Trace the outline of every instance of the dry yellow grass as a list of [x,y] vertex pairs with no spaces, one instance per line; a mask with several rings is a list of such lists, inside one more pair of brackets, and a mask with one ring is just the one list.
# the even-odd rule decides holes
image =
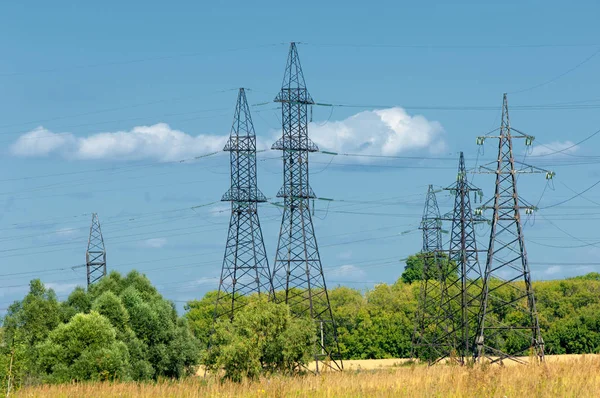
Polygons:
[[309,375],[295,378],[277,377],[242,383],[220,383],[213,379],[207,380],[196,378],[175,382],[162,382],[154,384],[122,383],[99,383],[47,386],[23,389],[16,396],[31,397],[228,397],[420,397],[600,397],[600,356],[551,357],[544,365],[500,366],[476,366],[472,368],[447,365],[429,366],[382,367],[377,370],[349,370],[342,373],[328,373],[317,376]]

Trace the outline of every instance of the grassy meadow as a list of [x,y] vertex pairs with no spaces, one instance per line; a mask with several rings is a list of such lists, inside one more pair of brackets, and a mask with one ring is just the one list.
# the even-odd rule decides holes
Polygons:
[[216,379],[197,377],[174,381],[165,381],[154,383],[94,383],[53,385],[25,388],[15,393],[18,397],[232,397],[430,397],[600,397],[600,356],[591,355],[550,356],[544,365],[485,366],[465,367],[446,365],[438,365],[431,367],[420,365],[401,365],[402,360],[360,361],[348,361],[345,372],[293,377],[275,377],[240,383],[220,382]]

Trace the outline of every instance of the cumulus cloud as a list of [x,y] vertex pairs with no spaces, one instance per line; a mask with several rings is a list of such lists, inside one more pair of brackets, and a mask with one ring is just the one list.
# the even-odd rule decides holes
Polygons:
[[535,145],[532,150],[530,156],[557,156],[574,153],[580,148],[572,142],[567,140],[563,142],[557,141],[548,144],[540,145]]
[[337,278],[341,277],[352,280],[362,280],[366,275],[365,271],[354,265],[346,264],[332,269],[327,272],[328,276],[333,278]]
[[75,145],[76,138],[71,133],[63,134],[56,134],[40,126],[32,131],[20,136],[18,140],[12,145],[11,150],[13,154],[21,156],[46,156],[56,151],[61,151],[66,147],[71,147]]
[[320,125],[314,122],[310,127],[310,137],[323,150],[329,150],[337,152],[358,153],[366,155],[396,155],[410,151],[423,150],[432,153],[439,153],[445,149],[444,130],[440,123],[436,121],[430,121],[420,115],[411,116],[403,109],[399,107],[361,112],[341,121],[333,121]]
[[[89,160],[112,159],[130,160],[145,159],[154,159],[160,161],[173,161],[222,150],[230,134],[216,135],[200,135],[194,136],[172,128],[167,123],[160,123],[148,126],[137,126],[128,131],[102,132],[81,137],[68,132],[53,132],[43,127],[39,127],[19,137],[11,147],[12,155],[27,157],[40,157],[58,155],[68,159]],[[339,121],[329,121],[324,124],[312,123],[310,127],[310,138],[323,150],[371,155],[393,155],[413,151],[425,151],[431,153],[439,153],[445,149],[444,130],[439,122],[431,121],[420,115],[410,115],[400,107],[384,109],[364,111]],[[272,143],[257,137],[257,149],[268,149]],[[278,139],[281,135],[280,130],[273,139]]]
[[138,126],[128,131],[106,132],[94,134],[86,137],[77,137],[70,133],[55,133],[41,127],[23,135],[12,145],[11,151],[15,156],[34,157],[47,156],[56,154],[71,159],[122,159],[126,160],[137,159],[155,159],[159,161],[173,161],[222,150],[228,137],[216,135],[202,135],[192,136],[178,130],[172,129],[167,123],[160,123],[150,126]]

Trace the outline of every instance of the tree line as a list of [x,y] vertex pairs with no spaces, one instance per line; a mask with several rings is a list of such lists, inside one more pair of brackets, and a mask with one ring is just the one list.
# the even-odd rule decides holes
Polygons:
[[[269,302],[264,298],[250,297],[233,321],[221,320],[213,325],[216,292],[210,292],[200,299],[187,302],[184,315],[179,316],[173,303],[161,296],[144,275],[133,271],[124,276],[114,271],[87,290],[78,286],[63,302],[58,300],[56,294],[39,280],[31,281],[28,295],[10,306],[3,320],[0,338],[0,382],[5,386],[9,381],[13,387],[32,384],[95,380],[156,380],[162,378],[180,378],[196,374],[201,364],[234,380],[272,373],[296,373],[311,361],[312,347],[318,336],[318,328],[311,320],[293,318],[288,305]],[[410,256],[404,274],[393,284],[380,283],[365,291],[343,286],[330,287],[329,296],[337,330],[337,335],[343,359],[405,358],[410,356],[419,292],[419,257]],[[600,273],[591,273],[583,276],[562,280],[533,282],[546,354],[600,353]],[[511,295],[508,287],[497,294]],[[509,320],[513,315],[508,311],[501,316]]]

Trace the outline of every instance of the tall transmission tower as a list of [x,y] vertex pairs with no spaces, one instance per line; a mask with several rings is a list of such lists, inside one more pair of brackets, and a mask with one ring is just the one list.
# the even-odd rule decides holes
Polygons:
[[[474,356],[477,361],[486,357],[492,362],[510,359],[523,362],[519,357],[533,352],[539,361],[544,360],[544,342],[541,334],[534,293],[531,283],[531,275],[525,246],[521,216],[521,208],[529,215],[537,208],[519,197],[517,190],[517,175],[521,173],[546,173],[546,179],[552,179],[554,173],[519,162],[514,159],[512,138],[523,138],[527,146],[532,144],[534,137],[521,132],[510,125],[507,97],[504,93],[502,111],[502,122],[497,136],[477,137],[478,144],[482,145],[487,137],[499,139],[497,161],[480,167],[480,172],[496,174],[494,197],[480,208],[483,210],[492,209],[491,230],[486,262],[482,301]],[[510,319],[510,323],[491,324],[500,318]]]
[[95,283],[107,274],[106,266],[106,252],[99,219],[97,213],[93,213],[86,255],[87,283],[88,287]]
[[272,150],[282,150],[284,183],[276,196],[284,199],[284,207],[273,273],[274,300],[287,303],[296,317],[309,317],[314,320],[319,331],[320,338],[314,352],[317,373],[323,365],[336,370],[343,369],[333,316],[309,207],[309,200],[316,197],[309,184],[309,153],[317,151],[317,146],[308,138],[308,106],[315,104],[306,87],[296,45],[293,41],[290,47],[281,92],[275,97],[275,102],[281,103],[283,136],[272,146]]
[[475,230],[475,223],[483,220],[473,215],[470,196],[474,194],[474,200],[482,196],[480,189],[469,183],[465,166],[464,155],[460,152],[458,172],[456,182],[451,186],[444,189],[453,193],[455,200],[452,213],[443,217],[442,220],[452,222],[452,227],[448,255],[448,262],[442,266],[440,310],[436,322],[436,336],[433,344],[438,354],[437,361],[447,358],[452,358],[464,365],[472,355],[475,342],[479,317],[483,279],[478,257],[478,253]]
[[421,279],[418,306],[415,319],[415,326],[413,334],[412,356],[424,359],[430,359],[436,356],[433,345],[433,321],[439,308],[441,288],[440,281],[441,270],[439,262],[442,250],[442,225],[440,212],[435,191],[433,185],[429,185],[426,197],[424,209],[420,227],[422,231],[422,248],[421,255],[423,262],[423,268]]
[[267,200],[257,187],[256,152],[256,137],[244,88],[240,87],[230,137],[223,150],[230,152],[231,185],[229,190],[223,195],[222,200],[231,202],[231,216],[220,281],[215,307],[215,320],[220,317],[226,317],[233,319],[235,313],[243,304],[243,296],[254,294],[271,294],[270,272],[257,210],[258,204]]

